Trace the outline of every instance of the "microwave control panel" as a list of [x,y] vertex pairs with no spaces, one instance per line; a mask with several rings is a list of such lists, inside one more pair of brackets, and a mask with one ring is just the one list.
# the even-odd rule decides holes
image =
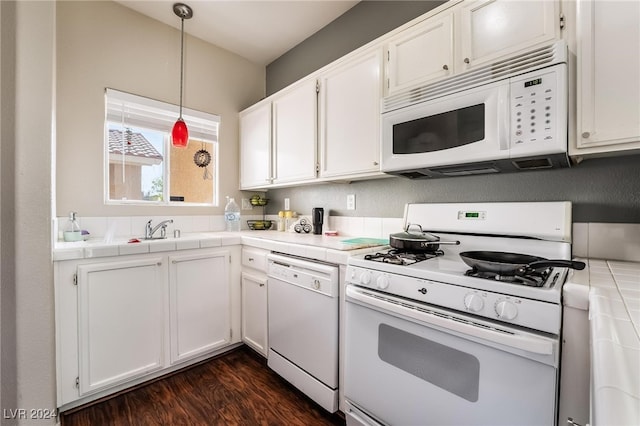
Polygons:
[[557,75],[555,71],[533,73],[511,82],[510,92],[511,96],[511,130],[510,128],[512,146],[516,147],[525,144],[553,144],[557,134],[559,124],[557,119],[560,106],[563,102],[559,102],[562,96],[558,88]]

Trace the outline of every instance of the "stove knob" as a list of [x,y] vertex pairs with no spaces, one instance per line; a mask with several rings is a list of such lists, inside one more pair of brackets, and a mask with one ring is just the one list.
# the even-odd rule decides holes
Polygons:
[[368,285],[371,281],[371,273],[367,271],[366,271],[362,273],[360,277],[360,282],[365,285]]
[[511,302],[507,300],[499,300],[495,306],[495,310],[498,318],[506,320],[513,320],[517,315],[517,309],[516,305]]
[[376,281],[377,287],[379,289],[386,289],[389,285],[389,278],[386,276],[382,275],[378,277]]
[[464,301],[464,307],[471,312],[478,312],[482,310],[484,306],[484,302],[481,296],[473,293],[470,293],[465,296]]

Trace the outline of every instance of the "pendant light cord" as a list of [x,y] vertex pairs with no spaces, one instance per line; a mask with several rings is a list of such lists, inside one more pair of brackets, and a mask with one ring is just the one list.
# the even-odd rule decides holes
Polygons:
[[181,18],[181,59],[180,82],[180,99],[179,118],[182,119],[182,112],[183,94],[183,90],[184,56],[184,18]]

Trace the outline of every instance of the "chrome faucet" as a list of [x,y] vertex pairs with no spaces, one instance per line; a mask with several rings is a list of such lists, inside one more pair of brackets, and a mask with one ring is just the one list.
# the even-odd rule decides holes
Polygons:
[[[154,227],[151,226],[152,220],[148,221],[145,227],[145,234],[144,239],[162,239],[166,238],[166,228],[168,224],[173,223],[172,219],[164,220]],[[154,233],[160,228],[161,232],[160,237],[153,237]]]

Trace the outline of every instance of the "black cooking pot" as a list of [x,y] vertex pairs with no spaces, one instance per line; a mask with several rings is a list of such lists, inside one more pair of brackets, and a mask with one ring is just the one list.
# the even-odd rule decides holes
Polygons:
[[463,261],[469,266],[481,272],[489,272],[507,276],[512,275],[524,275],[532,271],[554,267],[563,267],[581,270],[585,268],[585,263],[579,261],[561,260],[551,260],[540,257],[514,253],[489,251],[467,251],[459,254]]
[[391,234],[389,238],[389,243],[391,247],[401,250],[419,252],[433,252],[437,250],[441,244],[448,244],[457,245],[461,243],[458,241],[441,241],[439,236],[424,232],[419,224],[407,224],[404,232]]

